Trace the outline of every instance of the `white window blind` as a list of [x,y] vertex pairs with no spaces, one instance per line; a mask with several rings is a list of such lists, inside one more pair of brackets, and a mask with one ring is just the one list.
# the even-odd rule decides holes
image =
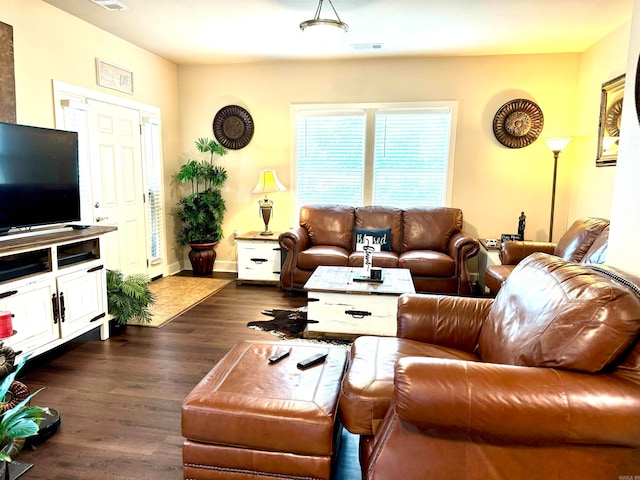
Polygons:
[[373,105],[337,105],[333,106],[309,105],[294,108],[295,121],[296,211],[292,213],[295,220],[301,206],[316,203],[336,203],[350,205],[387,205],[399,207],[422,206],[447,206],[450,200],[453,165],[453,147],[455,136],[455,102],[434,102],[429,104]]
[[147,202],[147,210],[149,230],[150,254],[150,261],[152,265],[161,263],[162,259],[162,217],[163,213],[161,189],[161,156],[160,123],[157,119],[149,117],[143,117],[142,127],[143,159],[145,167]]
[[382,205],[392,205],[397,207],[426,206],[430,207],[445,206],[446,196],[451,116],[449,110],[431,109],[388,111],[376,111],[373,198],[373,204]]
[[298,206],[314,203],[337,203],[351,205],[359,205],[363,202],[365,146],[365,111],[324,112],[302,111],[297,115],[296,142],[297,202]]

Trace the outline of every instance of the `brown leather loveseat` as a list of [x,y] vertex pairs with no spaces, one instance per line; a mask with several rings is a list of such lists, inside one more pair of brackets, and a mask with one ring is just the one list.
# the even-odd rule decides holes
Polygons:
[[302,289],[317,266],[341,266],[362,267],[364,261],[363,252],[356,249],[356,239],[365,232],[375,232],[382,243],[380,250],[373,253],[373,266],[385,268],[405,268],[410,270],[416,291],[469,295],[473,291],[466,261],[477,254],[479,245],[477,241],[462,231],[463,222],[462,211],[456,208],[420,208],[402,209],[383,206],[308,205],[301,208],[299,226],[281,234],[279,239],[280,245],[286,256],[281,271],[280,282],[282,288],[289,291]]
[[576,220],[557,242],[511,241],[503,242],[500,247],[499,256],[502,265],[492,265],[487,267],[484,278],[485,284],[489,289],[491,295],[495,296],[500,289],[502,284],[520,261],[532,253],[539,252],[551,254],[570,261],[584,263],[605,263],[608,244],[609,220],[595,217],[585,217]]
[[364,480],[421,480],[615,479],[632,478],[640,474],[640,279],[607,266],[572,263],[548,254],[534,253],[516,266],[495,299],[412,294],[400,296],[397,337],[358,337],[352,345],[350,366],[343,381],[339,406],[343,423],[348,430],[361,436],[361,463]]

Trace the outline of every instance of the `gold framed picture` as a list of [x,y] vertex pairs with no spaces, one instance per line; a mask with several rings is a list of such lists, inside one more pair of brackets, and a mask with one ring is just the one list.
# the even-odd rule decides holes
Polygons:
[[601,91],[601,100],[598,135],[598,147],[596,159],[596,166],[604,166],[615,165],[617,161],[619,136],[624,92],[625,79],[625,75],[623,74],[603,84]]

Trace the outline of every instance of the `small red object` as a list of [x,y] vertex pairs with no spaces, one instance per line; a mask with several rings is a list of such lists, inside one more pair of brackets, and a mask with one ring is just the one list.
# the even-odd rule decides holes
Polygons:
[[12,317],[13,317],[12,313],[7,311],[0,311],[0,338],[6,338],[10,337],[13,333]]

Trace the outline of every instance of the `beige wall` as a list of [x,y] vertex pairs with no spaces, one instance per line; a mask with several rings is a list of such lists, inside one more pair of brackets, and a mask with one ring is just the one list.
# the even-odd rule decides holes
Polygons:
[[611,219],[611,205],[613,194],[614,179],[616,172],[616,166],[595,167],[601,87],[605,82],[625,73],[629,40],[630,23],[626,23],[583,53],[580,62],[580,75],[578,87],[577,124],[573,143],[574,155],[572,164],[568,165],[562,154],[560,163],[565,170],[571,171],[571,194],[568,213],[568,218],[570,222],[583,216],[598,216]]
[[612,208],[610,241],[608,255],[608,263],[634,274],[640,277],[640,257],[637,252],[637,241],[640,230],[640,190],[637,183],[640,178],[640,119],[636,111],[640,106],[636,104],[633,87],[640,72],[636,72],[640,54],[640,0],[635,0],[630,39],[628,62],[626,71],[627,85],[623,106],[619,156],[615,180],[615,190]]
[[[207,66],[180,66],[178,70],[183,161],[193,150],[193,142],[198,136],[211,135],[211,122],[216,112],[225,105],[238,104],[248,109],[255,122],[255,135],[250,144],[242,150],[232,151],[220,161],[229,170],[229,180],[225,193],[228,209],[224,227],[226,238],[218,248],[217,268],[230,268],[235,256],[232,234],[236,230],[244,231],[263,228],[257,213],[257,196],[250,194],[261,168],[275,168],[284,184],[290,186],[290,127],[289,108],[292,103],[335,102],[396,102],[442,100],[457,100],[459,104],[452,205],[463,209],[466,230],[476,237],[493,237],[517,231],[517,221],[521,211],[527,214],[527,238],[545,240],[548,234],[553,158],[545,143],[540,140],[523,149],[507,149],[495,139],[492,130],[493,117],[502,104],[515,98],[528,98],[539,104],[545,116],[544,136],[574,135],[578,102],[577,87],[580,70],[580,54],[470,57],[381,59],[355,61],[289,62],[241,65]],[[274,229],[286,229],[297,220],[290,215],[291,190],[271,195],[275,203],[275,215],[270,225]],[[570,175],[561,173],[558,187],[557,225],[565,228],[570,194]],[[564,155],[570,159],[574,153],[570,147]]]
[[[520,211],[527,213],[527,238],[545,240],[548,234],[552,168],[552,155],[541,140],[523,149],[509,149],[496,142],[492,132],[492,119],[500,105],[515,98],[527,98],[537,102],[546,116],[542,137],[565,135],[578,137],[561,155],[555,230],[557,238],[572,219],[583,214],[608,216],[615,167],[597,169],[593,166],[597,125],[591,117],[598,112],[600,84],[624,70],[629,25],[622,27],[583,54],[381,59],[352,61],[281,62],[215,66],[177,66],[37,0],[0,0],[0,20],[14,26],[17,114],[19,123],[54,127],[51,80],[56,80],[160,107],[163,121],[163,143],[169,263],[175,271],[185,259],[186,250],[175,246],[176,221],[171,213],[180,192],[172,177],[188,155],[196,155],[192,144],[198,136],[212,136],[211,123],[216,112],[222,107],[234,103],[249,109],[255,121],[255,137],[245,149],[231,152],[220,161],[229,169],[229,180],[224,193],[229,208],[224,226],[226,238],[219,247],[216,270],[235,270],[234,231],[259,230],[263,226],[257,212],[258,197],[250,193],[261,168],[275,168],[283,182],[290,187],[290,104],[295,103],[330,102],[387,102],[457,100],[459,104],[452,204],[464,210],[465,228],[476,237],[493,237],[516,231]],[[95,85],[95,58],[101,58],[134,71],[135,94],[131,96]],[[292,191],[270,194],[276,205],[271,228],[283,230],[297,221],[290,214]]]
[[[178,127],[177,68],[174,64],[109,34],[39,0],[0,0],[0,21],[13,26],[16,86],[17,123],[46,127],[55,127],[52,81],[56,80],[134,101],[159,107],[162,115],[163,147],[165,170],[172,171],[176,161],[178,145]],[[134,94],[130,95],[101,87],[96,84],[96,57],[134,71]],[[176,254],[171,250],[169,262],[176,262]],[[173,208],[173,201],[167,198],[167,208]],[[166,178],[166,187],[171,188],[170,178]]]

